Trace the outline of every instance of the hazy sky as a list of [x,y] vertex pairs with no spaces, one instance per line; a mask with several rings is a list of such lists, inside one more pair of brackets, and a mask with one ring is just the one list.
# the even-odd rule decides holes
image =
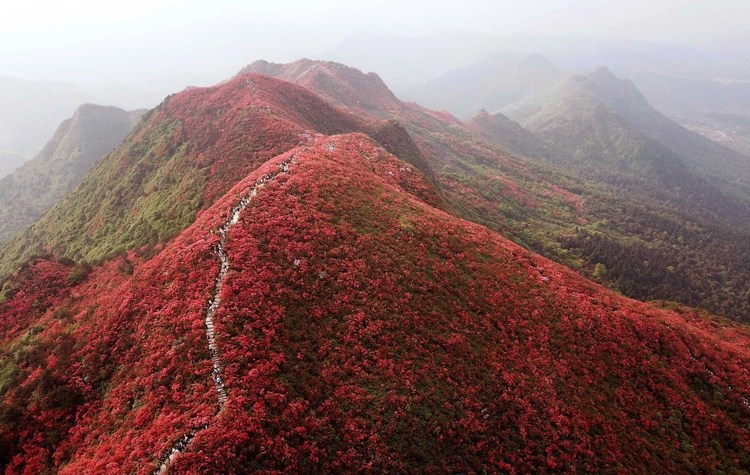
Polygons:
[[176,88],[189,84],[209,84],[227,77],[252,60],[260,58],[284,61],[306,56],[319,56],[358,31],[413,36],[448,30],[476,31],[501,35],[514,32],[549,33],[573,33],[585,35],[695,43],[713,42],[749,31],[750,1],[746,0],[430,0],[286,0],[282,1],[196,0],[97,0],[6,0],[0,15],[0,74],[30,79],[58,80],[92,84],[115,83],[145,87],[156,82]]

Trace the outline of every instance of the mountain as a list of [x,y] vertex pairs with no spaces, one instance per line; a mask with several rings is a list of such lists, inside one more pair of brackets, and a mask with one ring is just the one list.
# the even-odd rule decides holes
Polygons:
[[[680,160],[698,172],[747,197],[750,178],[747,165],[748,159],[737,152],[721,146],[684,128],[655,109],[631,81],[617,79],[607,68],[599,68],[590,73],[571,76],[558,70],[552,62],[539,55],[523,55],[508,53],[496,53],[471,66],[453,71],[433,80],[414,87],[404,93],[406,97],[433,108],[445,109],[465,119],[472,117],[483,109],[495,113],[500,112],[533,131],[555,127],[555,117],[562,122],[579,122],[582,128],[587,120],[593,120],[590,126],[601,127],[597,121],[610,121],[609,127],[632,130],[633,137],[640,136],[653,145],[637,145],[642,148],[665,147],[669,149],[651,153],[655,155],[676,155],[675,160]],[[612,153],[604,150],[611,145],[601,144],[583,154]],[[616,114],[608,118],[590,116],[598,106],[600,115],[610,112]],[[575,107],[582,107],[588,116],[581,118],[575,116]],[[654,92],[651,87],[652,95],[664,100],[665,94]],[[564,144],[568,155],[576,144]],[[560,130],[561,137],[575,137],[564,130]],[[637,54],[640,59],[634,61],[639,65],[647,60]],[[633,152],[620,150],[616,152],[628,156]],[[619,125],[612,123],[623,119],[627,124]],[[725,92],[726,96],[737,97],[742,95]],[[613,134],[619,137],[625,133],[621,130]],[[603,140],[611,140],[605,132]],[[626,147],[637,146],[630,142]]]
[[[400,38],[381,35],[363,35],[346,42],[326,54],[328,58],[379,71],[399,95],[436,109],[446,109],[464,119],[471,117],[481,109],[496,112],[502,110],[494,103],[507,101],[506,90],[497,90],[492,93],[492,85],[484,82],[474,74],[490,67],[493,61],[500,67],[506,59],[543,55],[563,70],[576,72],[589,71],[604,64],[618,76],[630,79],[657,110],[688,128],[701,130],[706,136],[747,155],[748,133],[739,134],[730,115],[746,118],[750,115],[748,77],[750,73],[746,65],[747,48],[741,36],[699,49],[671,44],[662,44],[644,41],[610,40],[572,35],[542,35],[516,34],[500,37],[446,33],[429,37]],[[445,62],[433,64],[435,57],[423,51],[451,52]],[[521,77],[532,83],[540,79],[535,75]]]
[[[651,181],[659,189],[674,191],[682,201],[686,198],[730,219],[744,215],[750,193],[750,159],[687,130],[664,116],[650,106],[643,95],[628,81],[619,80],[605,68],[600,68],[590,74],[573,77],[534,113],[523,117],[517,116],[522,125],[562,150],[572,160],[565,160],[568,165],[583,159],[585,168],[599,172],[613,168],[634,178]],[[736,203],[733,194],[737,194],[742,200]]]
[[[363,133],[295,135],[301,141],[275,157],[257,160],[252,170],[221,177],[228,188],[211,197],[192,223],[150,254],[128,252],[92,268],[38,256],[15,274],[0,310],[2,333],[1,461],[8,472],[111,473],[194,473],[418,471],[545,471],[740,472],[749,468],[750,439],[746,425],[750,410],[750,337],[747,328],[685,309],[667,310],[628,300],[514,244],[490,230],[429,205],[423,198],[436,194],[430,181]],[[133,150],[157,118],[182,117],[211,131],[227,126],[231,107],[265,115],[267,126],[288,124],[290,104],[306,109],[312,99],[296,85],[245,74],[222,86],[177,94],[156,110],[122,148]],[[222,134],[201,136],[195,143],[207,157],[226,157]],[[126,170],[140,164],[114,152],[99,163],[117,162]],[[270,100],[254,110],[255,93]]]
[[[583,72],[605,65],[619,76],[631,79],[658,110],[673,119],[698,112],[715,113],[740,113],[737,109],[747,112],[747,79],[750,75],[746,59],[748,55],[747,41],[748,33],[721,36],[721,40],[698,48],[679,44],[574,35],[517,33],[501,36],[486,34],[470,34],[446,31],[436,34],[406,38],[389,35],[363,34],[349,38],[325,54],[326,58],[368,70],[378,71],[399,96],[405,96],[410,90],[461,70],[471,70],[494,55],[514,55],[519,58],[538,54],[548,59],[564,71]],[[480,107],[467,113],[466,117],[476,113]]]
[[10,173],[27,161],[40,153],[45,144],[55,132],[60,123],[70,117],[80,105],[86,103],[111,104],[127,109],[138,109],[151,106],[159,102],[156,94],[142,91],[133,88],[112,86],[88,87],[75,84],[45,81],[32,81],[0,75],[0,178]]
[[464,119],[471,117],[482,109],[497,112],[511,105],[527,101],[545,94],[559,83],[564,76],[553,63],[539,55],[518,55],[502,52],[491,55],[474,65],[447,73],[437,78],[404,91],[402,95],[406,98],[431,108],[444,109]]
[[58,125],[75,111],[76,107],[90,99],[84,89],[70,84],[27,81],[10,77],[2,76],[0,80],[0,129],[0,152],[3,156],[3,167],[10,172],[39,151],[53,133]]
[[[296,63],[274,69],[294,72],[321,92],[257,73],[241,74],[215,87],[190,89],[169,97],[146,115],[121,145],[94,166],[74,192],[1,249],[0,262],[7,271],[0,298],[0,463],[7,473],[62,473],[437,472],[549,471],[740,472],[750,470],[750,374],[750,333],[745,326],[673,303],[646,304],[625,298],[508,240],[495,230],[520,226],[526,237],[602,217],[590,211],[605,194],[538,161],[501,151],[449,116],[377,94],[377,78],[331,64],[318,64],[308,73]],[[356,97],[362,88],[362,99],[337,105],[337,98]],[[487,219],[488,227],[463,218]]]
[[86,104],[78,108],[74,115],[59,126],[54,136],[36,158],[26,163],[12,174],[0,179],[0,219],[5,224],[0,233],[0,242],[5,241],[18,232],[26,228],[79,184],[87,172],[106,154],[120,144],[141,117],[145,111],[127,112],[117,108]]
[[[387,107],[374,112],[360,106],[355,99],[342,104],[337,98],[366,83],[364,79],[354,81],[357,71],[341,74],[342,65],[315,61],[316,77],[325,73],[327,79],[313,82],[299,65],[302,61],[263,69],[310,88],[336,106],[345,108],[358,116],[376,120],[386,116],[399,122],[411,136],[436,173],[439,191],[450,209],[463,218],[486,225],[521,244],[565,264],[630,296],[646,300],[674,300],[708,309],[734,319],[750,321],[750,292],[745,283],[750,276],[750,236],[745,229],[745,208],[713,182],[705,183],[707,177],[698,177],[661,144],[654,147],[668,158],[666,163],[700,186],[683,191],[677,186],[669,193],[653,182],[649,173],[638,170],[637,174],[624,175],[621,170],[593,168],[618,181],[603,182],[583,166],[576,169],[558,159],[567,156],[562,145],[547,142],[535,132],[524,133],[506,120],[475,120],[466,125],[448,114],[431,111],[414,104],[393,101],[390,94],[384,94],[381,100]],[[527,111],[539,110],[538,101],[545,96],[529,96]],[[653,145],[655,141],[627,126],[623,130]],[[384,83],[358,92],[364,96],[385,89]],[[571,101],[571,117],[576,117],[577,102]],[[581,140],[570,131],[572,144],[579,144]],[[593,93],[587,93],[594,104],[600,102]],[[646,153],[646,161],[660,162]],[[520,138],[522,147],[512,143]],[[502,129],[512,131],[510,137]],[[533,153],[530,157],[518,156]]]
[[[743,249],[750,245],[750,236],[747,229],[748,215],[745,158],[683,129],[651,108],[630,82],[619,80],[603,68],[591,74],[574,77],[538,107],[537,112],[519,119],[528,129],[521,130],[505,117],[481,114],[467,124],[487,138],[510,150],[549,162],[595,187],[606,186],[609,193],[597,195],[588,190],[587,210],[590,214],[585,223],[575,229],[557,230],[553,239],[563,249],[583,259],[583,269],[586,274],[629,295],[644,299],[668,299],[692,303],[729,316],[744,306],[748,288],[738,276],[747,275],[750,263]],[[565,253],[546,250],[537,245],[536,249],[561,261]],[[573,268],[581,265],[569,261]],[[717,297],[706,298],[709,293]]]
[[[149,255],[186,227],[242,174],[250,172],[274,154],[282,153],[316,134],[363,132],[429,179],[434,192],[421,197],[431,205],[494,230],[529,248],[633,297],[645,300],[674,300],[738,320],[749,321],[750,239],[746,232],[689,213],[683,206],[623,187],[605,187],[556,165],[552,160],[526,157],[473,131],[452,116],[398,100],[377,77],[332,63],[304,61],[287,65],[263,65],[314,90],[248,72],[213,88],[196,88],[171,97],[147,117],[123,146],[94,168],[73,193],[22,234],[0,247],[0,280],[8,276],[30,258],[48,253],[78,262],[97,264],[134,249]],[[222,120],[197,120],[213,114]],[[300,64],[311,66],[309,73]]]

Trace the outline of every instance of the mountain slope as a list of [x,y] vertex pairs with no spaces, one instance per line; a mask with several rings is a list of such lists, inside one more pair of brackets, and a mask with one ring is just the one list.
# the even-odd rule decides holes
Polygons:
[[[153,472],[166,461],[169,473],[235,472],[488,471],[698,472],[748,470],[750,445],[748,430],[750,383],[750,336],[745,328],[682,311],[665,311],[615,295],[477,225],[458,219],[419,200],[431,183],[362,134],[318,137],[265,163],[198,215],[197,221],[148,260],[129,254],[94,269],[84,280],[65,288],[66,264],[41,260],[18,277],[49,285],[17,292],[0,308],[3,336],[3,461],[11,472],[55,470],[62,473]],[[218,352],[209,352],[206,325],[208,300],[217,303],[213,325]],[[215,388],[213,355],[228,397],[223,404]],[[15,315],[32,317],[26,327],[14,328]],[[32,300],[40,301],[30,315],[22,310]]]
[[12,174],[0,180],[0,220],[5,224],[0,233],[0,242],[5,241],[18,232],[26,228],[79,184],[88,170],[98,162],[104,155],[120,144],[145,111],[127,112],[114,107],[106,107],[87,104],[80,107],[72,117],[61,124],[53,137],[36,158],[28,162]]
[[[615,78],[603,69],[591,75],[573,78],[556,96],[525,120],[530,130],[521,129],[503,116],[479,115],[466,124],[487,138],[511,150],[547,161],[587,182],[586,188],[588,219],[572,229],[558,231],[553,239],[564,249],[558,256],[568,252],[583,259],[577,265],[587,274],[631,296],[647,300],[658,299],[676,300],[747,321],[750,309],[746,303],[750,294],[746,282],[750,266],[747,202],[736,195],[737,188],[691,164],[691,160],[701,160],[704,167],[715,167],[714,173],[731,171],[709,157],[714,145],[694,144],[695,153],[687,159],[651,135],[648,123],[655,123],[652,129],[680,129],[652,109],[631,85]],[[602,184],[608,187],[606,194],[590,189]],[[673,137],[681,137],[683,130]]]

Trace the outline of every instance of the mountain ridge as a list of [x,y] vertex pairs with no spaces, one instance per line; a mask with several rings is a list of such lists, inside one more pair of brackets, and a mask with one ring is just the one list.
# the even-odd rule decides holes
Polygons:
[[315,91],[339,104],[350,105],[364,109],[371,113],[380,114],[383,108],[389,108],[398,107],[398,100],[382,80],[376,73],[364,73],[354,68],[338,63],[326,61],[315,61],[307,59],[304,59],[285,64],[268,62],[263,60],[259,60],[243,68],[238,74],[256,73],[279,78],[302,86]]
[[[223,471],[499,470],[511,471],[641,469],[645,471],[744,469],[749,448],[745,421],[750,378],[743,369],[750,360],[750,338],[745,327],[703,318],[686,309],[665,310],[618,296],[486,229],[424,203],[419,197],[429,181],[362,133],[331,136],[318,135],[260,165],[204,210],[191,225],[151,256],[123,255],[97,267],[73,286],[64,278],[71,264],[40,261],[28,271],[50,276],[49,286],[16,293],[0,309],[4,326],[45,293],[50,296],[28,313],[38,330],[2,332],[14,345],[11,393],[2,399],[3,448],[15,457],[2,459],[14,470],[58,470],[62,473],[157,470],[163,454],[195,429],[196,433],[169,463],[170,473]],[[237,220],[227,232],[225,251],[230,259],[214,324],[228,399],[216,418],[216,393],[203,319],[219,263],[214,252],[224,222]],[[235,219],[235,206],[268,174],[275,174]],[[48,433],[46,445],[32,436]]]

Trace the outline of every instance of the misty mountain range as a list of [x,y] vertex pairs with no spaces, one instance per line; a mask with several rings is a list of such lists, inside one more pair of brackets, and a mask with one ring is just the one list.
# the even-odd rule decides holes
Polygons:
[[[746,50],[721,44],[708,51],[633,41],[594,41],[582,37],[568,36],[560,37],[518,34],[500,38],[480,33],[443,33],[411,38],[371,34],[355,35],[337,47],[322,53],[324,57],[380,74],[398,96],[434,108],[445,109],[463,119],[472,117],[482,109],[498,113],[514,95],[517,101],[524,90],[538,93],[545,85],[568,76],[605,66],[620,78],[632,80],[635,85],[658,110],[692,130],[743,153],[750,151],[750,67],[745,66]],[[109,86],[93,87],[61,83],[29,81],[4,76],[0,81],[0,175],[8,173],[39,151],[61,121],[72,114],[76,107],[87,102],[132,109],[152,107],[173,90],[160,90],[156,83],[151,91]],[[451,81],[462,81],[463,94],[458,94]]]
[[[683,220],[679,228],[697,226],[702,230],[685,244],[684,236],[676,247],[651,250],[654,260],[677,259],[671,267],[686,265],[699,243],[711,239],[718,246],[742,245],[749,237],[747,224],[750,220],[750,176],[748,158],[686,129],[654,109],[632,81],[621,80],[603,66],[587,74],[565,73],[543,56],[496,53],[470,67],[454,71],[409,90],[410,99],[434,109],[447,109],[468,120],[462,123],[449,115],[438,119],[462,128],[465,142],[474,133],[494,145],[532,160],[535,166],[553,167],[540,176],[567,176],[580,182],[572,187],[609,186],[611,196],[598,198],[602,202],[631,200],[637,195],[635,207],[657,207],[641,214],[676,215],[669,220]],[[82,180],[90,168],[122,139],[133,123],[124,111],[87,106],[75,114],[73,125],[99,109],[98,136],[82,127],[64,124],[42,154],[6,179],[1,210],[7,217],[2,241],[23,230]],[[365,74],[339,63],[302,60],[286,65],[257,60],[238,74],[258,73],[301,84],[356,115],[364,112],[391,123],[367,129],[369,134],[416,167],[436,184],[441,180],[418,144],[434,142],[436,130],[424,125],[428,112],[404,112],[414,106],[401,102],[376,73]],[[598,278],[634,297],[676,299],[720,311],[719,298],[744,319],[745,311],[727,303],[744,297],[742,276],[747,272],[724,252],[716,265],[734,268],[732,283],[716,293],[698,299],[696,291],[708,276],[689,284],[661,274],[662,267],[633,274],[623,266],[628,259],[616,261],[600,256],[594,261],[594,251],[569,236],[572,230],[580,227],[575,219],[556,231],[555,246],[574,246],[568,250],[555,249],[544,236],[554,222],[541,215],[531,219],[526,209],[511,221],[508,216],[488,214],[486,210],[475,218],[500,230],[537,251],[573,266],[573,255],[590,263],[580,271],[591,274],[594,264],[607,261],[612,271]],[[630,231],[610,215],[618,205],[612,202],[601,209],[604,224],[594,226],[609,240],[607,246],[620,247],[627,236],[648,242],[645,230]],[[452,164],[446,143],[431,145],[430,149],[445,170],[485,180],[486,172]],[[141,232],[152,233],[170,221],[159,210]],[[23,250],[22,257],[37,248],[35,244],[14,241],[9,244]],[[115,122],[126,125],[107,128],[104,124],[107,109]],[[413,123],[415,128],[402,130],[399,123]],[[80,247],[84,241],[71,235],[71,239]],[[531,225],[539,228],[533,232],[520,230]],[[662,290],[652,287],[659,277]],[[473,109],[481,111],[470,120]],[[593,187],[585,193],[599,194]],[[447,130],[442,133],[451,136],[456,132]]]
[[[739,38],[704,50],[639,41],[592,40],[584,37],[517,34],[498,39],[489,35],[469,34],[437,34],[429,37],[409,39],[374,35],[359,35],[326,54],[333,59],[378,72],[400,97],[411,99],[431,107],[445,109],[461,118],[471,117],[483,109],[499,113],[503,107],[496,107],[509,99],[505,94],[519,94],[524,87],[535,92],[554,81],[605,66],[620,78],[631,80],[653,106],[664,114],[698,132],[740,152],[747,152],[750,136],[747,132],[747,119],[750,115],[750,67],[747,62],[748,52]],[[461,84],[464,100],[456,99],[462,94],[455,90],[458,81],[468,81]],[[528,61],[526,74],[519,69]],[[510,84],[516,75],[516,85]]]
[[0,243],[5,241],[34,222],[48,209],[57,203],[76,187],[90,169],[108,153],[119,145],[138,121],[145,111],[127,112],[117,108],[84,104],[78,108],[72,117],[62,122],[42,151],[33,159],[25,163],[14,172],[0,179],[0,220],[5,224],[0,231]]

